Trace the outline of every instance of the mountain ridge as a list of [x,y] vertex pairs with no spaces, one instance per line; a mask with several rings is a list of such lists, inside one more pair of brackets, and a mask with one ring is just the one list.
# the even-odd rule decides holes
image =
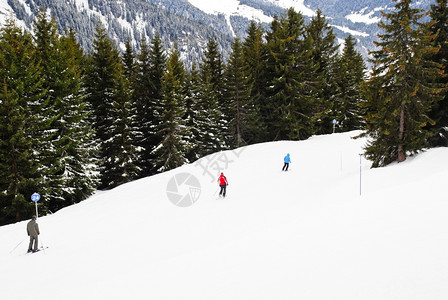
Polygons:
[[[112,1],[90,0],[70,0],[63,2],[48,0],[0,0],[0,24],[4,24],[7,19],[12,16],[20,26],[29,30],[39,9],[45,7],[55,19],[60,29],[74,28],[81,46],[87,50],[91,49],[94,33],[99,19],[106,28],[109,35],[122,51],[128,37],[133,46],[137,48],[143,34],[148,41],[157,32],[162,38],[165,48],[170,49],[174,43],[178,44],[182,59],[189,64],[200,61],[203,55],[203,48],[212,36],[220,46],[222,55],[226,59],[231,51],[231,44],[235,35],[244,38],[251,20],[259,21],[267,28],[274,15],[281,15],[287,8],[292,7],[303,14],[308,22],[318,8],[326,16],[341,45],[348,34],[352,34],[357,39],[359,51],[367,58],[368,51],[373,49],[373,43],[379,30],[377,24],[381,16],[380,11],[392,8],[394,3],[390,0],[360,0],[354,1],[336,0],[229,0],[216,3],[207,0],[142,0],[134,1],[128,0]],[[428,10],[434,0],[424,0],[414,3],[416,7]]]

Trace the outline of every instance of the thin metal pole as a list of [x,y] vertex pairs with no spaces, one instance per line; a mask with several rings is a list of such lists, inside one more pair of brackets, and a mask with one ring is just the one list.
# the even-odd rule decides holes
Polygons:
[[23,243],[24,239],[20,242],[20,243],[15,246],[14,249],[12,249],[9,253],[11,254],[15,249],[16,251],[17,247]]

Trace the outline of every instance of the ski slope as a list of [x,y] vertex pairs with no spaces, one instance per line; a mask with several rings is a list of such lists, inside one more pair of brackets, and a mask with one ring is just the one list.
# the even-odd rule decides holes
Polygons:
[[[39,219],[41,243],[49,248],[34,254],[25,254],[27,249],[26,222],[0,227],[0,299],[66,300],[93,299],[240,299],[244,300],[277,299],[407,299],[448,299],[448,148],[431,149],[404,162],[377,169],[370,169],[370,163],[359,156],[366,139],[351,139],[360,132],[352,132],[313,137],[305,141],[285,141],[259,144],[215,154],[175,170],[129,183],[109,191],[99,192],[87,200]],[[218,199],[216,180],[221,169],[229,181],[228,198]],[[171,201],[176,196],[190,196],[192,200],[189,207],[179,207]],[[173,180],[184,175],[197,180],[201,186],[182,184]],[[281,172],[285,154],[290,152],[292,161],[289,172]],[[173,191],[173,182],[180,185]]]

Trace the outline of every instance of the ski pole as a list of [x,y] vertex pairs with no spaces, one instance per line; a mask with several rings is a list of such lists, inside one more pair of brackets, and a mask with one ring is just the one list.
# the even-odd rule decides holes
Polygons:
[[25,239],[24,239],[18,244],[9,252],[10,254],[17,249],[18,246],[22,244]]

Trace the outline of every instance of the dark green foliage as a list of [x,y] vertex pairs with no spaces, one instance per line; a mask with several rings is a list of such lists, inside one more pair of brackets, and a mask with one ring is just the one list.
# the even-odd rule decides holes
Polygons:
[[40,144],[44,142],[38,135],[47,128],[39,116],[35,114],[46,101],[45,91],[42,84],[41,68],[35,54],[31,34],[23,33],[11,20],[5,25],[0,32],[0,87],[0,225],[22,220],[31,216],[34,210],[34,205],[30,200],[31,194],[38,190],[42,182],[43,174],[39,172],[41,165],[36,158],[37,153],[33,149],[40,149]]
[[311,49],[312,53],[311,59],[316,69],[312,71],[314,75],[310,78],[314,87],[314,120],[315,134],[326,134],[332,132],[332,120],[336,118],[335,103],[338,92],[338,88],[336,78],[336,74],[338,47],[335,34],[320,10],[317,10],[316,16],[313,17],[310,23],[307,27],[307,38],[312,41]]
[[36,56],[40,61],[42,69],[43,86],[47,91],[47,100],[44,105],[40,106],[38,115],[47,120],[46,128],[41,131],[42,136],[40,146],[37,150],[38,158],[41,164],[40,172],[46,175],[39,190],[51,210],[57,210],[56,202],[64,202],[62,192],[64,185],[63,179],[64,169],[63,161],[66,151],[66,146],[65,138],[62,134],[64,124],[61,122],[66,109],[63,97],[72,93],[66,89],[68,82],[64,81],[65,78],[60,78],[61,71],[66,68],[60,56],[64,54],[59,51],[57,29],[54,20],[48,21],[46,14],[41,11],[38,15],[35,24],[34,31],[36,50]]
[[[90,126],[86,121],[88,114],[87,104],[81,92],[81,74],[82,52],[74,37],[73,32],[68,32],[66,36],[59,36],[54,20],[48,21],[46,14],[42,12],[37,17],[35,32],[36,55],[40,60],[43,71],[43,85],[47,91],[48,103],[45,118],[50,121],[47,130],[43,131],[41,135],[45,140],[38,152],[39,160],[42,165],[40,172],[46,175],[39,190],[46,202],[46,207],[51,211],[55,211],[70,204],[78,202],[90,195],[96,186],[94,156],[94,147],[91,141],[93,137],[93,132]],[[42,114],[42,106],[38,114]]]
[[125,45],[125,51],[122,56],[123,65],[124,71],[124,75],[126,79],[129,83],[134,83],[135,81],[136,70],[137,68],[136,60],[134,52],[130,43],[130,40],[128,39]]
[[267,126],[270,131],[270,140],[295,139],[304,139],[310,136],[313,132],[313,111],[312,104],[314,100],[313,90],[315,90],[315,84],[312,77],[314,69],[314,65],[311,56],[311,39],[305,37],[305,28],[303,16],[291,9],[279,20],[274,20],[271,26],[271,31],[267,37],[267,46],[269,53],[267,64],[267,68],[271,74],[267,103],[269,116],[267,120]]
[[365,96],[367,100],[365,104],[366,112],[367,134],[372,138],[366,149],[366,156],[373,161],[373,167],[384,166],[394,161],[403,162],[408,155],[418,152],[426,146],[429,133],[422,128],[433,121],[428,116],[429,109],[440,97],[440,88],[435,82],[442,72],[440,66],[426,59],[428,53],[434,53],[438,50],[432,46],[433,36],[427,31],[427,27],[420,21],[424,14],[421,10],[410,8],[411,0],[396,1],[395,9],[389,13],[382,13],[387,21],[381,21],[379,25],[385,32],[380,35],[381,41],[376,43],[379,50],[372,52],[374,65],[371,78],[366,86]]
[[262,127],[260,127],[259,112],[258,108],[255,104],[250,94],[252,81],[245,71],[243,54],[242,49],[242,45],[238,37],[233,44],[232,51],[225,73],[225,102],[229,106],[227,112],[226,118],[228,121],[230,132],[230,148],[238,147],[252,143],[258,139],[261,134]]
[[199,108],[198,113],[198,123],[203,139],[199,142],[202,144],[200,152],[202,156],[224,149],[229,147],[230,140],[228,128],[228,120],[224,117],[228,111],[229,106],[224,97],[224,68],[221,56],[218,49],[218,45],[213,38],[208,41],[207,48],[204,53],[204,58],[200,67],[200,77],[199,90],[195,93],[199,100],[197,104]]
[[335,69],[335,81],[337,85],[338,91],[335,97],[334,116],[337,122],[338,130],[343,132],[362,129],[364,124],[362,119],[363,113],[361,106],[362,101],[361,92],[361,85],[365,79],[365,65],[361,55],[355,49],[355,40],[350,34],[345,40],[343,54],[338,58]]
[[23,34],[12,22],[3,29],[1,38],[2,78],[1,106],[3,122],[6,126],[1,138],[2,166],[1,172],[2,184],[2,207],[4,218],[0,223],[22,220],[34,214],[34,206],[30,199],[32,193],[39,192],[41,199],[39,203],[39,213],[44,214],[83,200],[92,193],[97,184],[96,177],[96,161],[94,157],[94,145],[93,132],[87,120],[89,109],[82,93],[81,84],[83,55],[72,31],[68,31],[65,36],[58,34],[54,21],[49,21],[43,12],[37,18],[35,26],[34,43],[29,34]]
[[88,94],[88,98],[93,110],[93,116],[92,120],[96,133],[97,138],[100,142],[100,148],[99,155],[101,171],[100,176],[100,189],[111,188],[136,178],[138,169],[135,164],[136,162],[134,130],[135,111],[130,100],[130,87],[124,78],[124,72],[122,62],[118,52],[110,39],[106,36],[104,28],[98,26],[96,35],[94,51],[90,54],[88,66],[86,72],[86,86]]
[[192,162],[203,156],[213,153],[221,149],[223,132],[220,127],[221,115],[216,97],[209,83],[205,82],[201,79],[200,71],[194,66],[187,78],[189,88],[187,93],[186,102],[186,110],[184,118],[191,134],[188,140],[188,152],[186,156],[190,162]]
[[185,91],[184,87],[185,83],[185,72],[184,67],[179,58],[179,52],[175,46],[171,52],[167,62],[167,69],[163,78],[162,121],[157,128],[157,132],[162,138],[161,143],[156,147],[155,154],[157,158],[156,165],[160,166],[159,171],[166,171],[181,166],[187,162],[186,158],[186,154],[188,150],[187,140],[189,135],[189,130],[185,125],[185,121],[183,118],[185,114]]
[[244,73],[247,78],[250,89],[250,101],[259,114],[257,124],[257,130],[250,133],[253,137],[252,143],[262,142],[268,140],[266,132],[266,124],[271,117],[267,101],[267,90],[268,84],[266,63],[267,55],[267,51],[266,46],[263,41],[263,31],[261,26],[252,21],[248,29],[247,36],[242,45],[243,67]]
[[197,125],[197,118],[198,114],[199,94],[198,88],[200,83],[200,77],[199,72],[195,63],[190,71],[185,74],[185,85],[186,89],[185,100],[185,113],[183,117],[185,124],[190,131],[190,135],[187,139],[188,149],[187,148],[186,158],[189,162],[193,162],[199,158],[199,152],[200,148],[199,144],[201,132]]
[[[95,130],[98,140],[102,143],[110,138],[110,134],[108,130],[112,124],[111,112],[114,99],[113,93],[116,89],[118,84],[118,80],[120,76],[120,60],[118,52],[106,34],[104,28],[99,25],[95,37],[95,43],[94,51],[89,55],[86,67],[85,86],[86,86],[87,98],[93,110],[92,119],[92,123]],[[101,150],[100,157],[107,157],[107,150],[101,144]]]
[[223,77],[224,67],[221,55],[218,48],[219,46],[215,40],[212,38],[208,41],[206,50],[204,52],[204,58],[201,65],[201,73],[203,82],[207,82],[211,84],[212,88],[216,94],[217,97],[220,101],[223,97]]
[[133,85],[134,92],[132,98],[137,107],[137,123],[140,133],[137,137],[137,144],[141,149],[140,157],[137,164],[142,168],[141,176],[148,176],[156,173],[158,168],[155,161],[156,157],[154,153],[156,145],[160,144],[162,137],[158,134],[156,129],[160,126],[162,115],[162,82],[166,67],[166,58],[159,35],[155,35],[151,42],[150,48],[143,37],[141,45],[140,52],[137,56],[137,64],[135,77],[135,81]]
[[[137,115],[135,107],[131,101],[131,95],[129,87],[129,83],[124,76],[120,76],[117,83],[116,90],[113,91],[114,96],[111,111],[111,115],[113,118],[112,126],[108,129],[110,133],[110,139],[104,142],[104,148],[108,149],[109,156],[105,158],[102,180],[103,184],[107,183],[108,187],[114,187],[133,180],[137,178],[140,172],[140,168],[136,164],[138,157],[137,147],[135,145],[135,137],[138,131],[136,124],[136,119]],[[120,71],[124,75],[121,64]]]
[[432,125],[428,125],[427,128],[433,132],[430,142],[430,146],[448,146],[448,94],[447,90],[448,82],[448,77],[446,73],[448,69],[448,13],[447,0],[437,0],[435,4],[431,6],[430,14],[431,20],[429,25],[431,33],[436,34],[434,42],[435,47],[441,47],[437,53],[430,55],[429,59],[441,65],[445,72],[446,75],[436,81],[444,87],[443,98],[432,106],[429,114],[436,124]]
[[59,39],[60,58],[64,63],[67,69],[62,69],[60,78],[67,83],[67,90],[63,98],[65,103],[61,122],[60,133],[64,142],[63,146],[66,150],[64,161],[64,187],[63,192],[64,206],[79,202],[91,195],[98,184],[97,169],[98,163],[96,157],[97,150],[96,146],[95,133],[88,121],[91,112],[82,89],[82,69],[84,58],[82,50],[77,42],[72,29]]
[[222,150],[224,143],[224,139],[227,135],[228,131],[223,125],[221,107],[218,102],[215,91],[213,89],[211,84],[200,80],[199,84],[194,87],[192,98],[194,103],[194,110],[196,114],[194,120],[194,128],[191,129],[198,132],[198,139],[194,141],[197,145],[197,156],[200,157]]

